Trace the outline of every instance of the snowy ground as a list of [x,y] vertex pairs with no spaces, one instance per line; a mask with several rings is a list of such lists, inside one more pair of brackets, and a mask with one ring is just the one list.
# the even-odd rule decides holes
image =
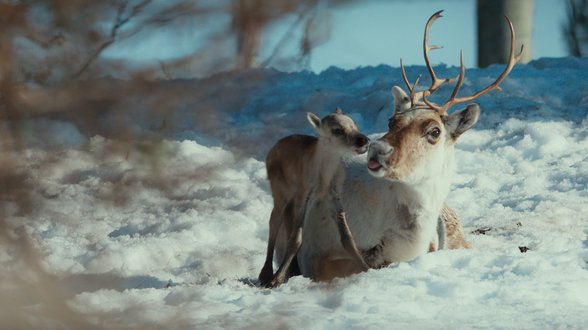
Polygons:
[[[29,127],[48,127],[56,134],[49,138],[69,146],[58,151],[42,147],[42,140],[31,137],[27,151],[9,156],[25,171],[35,211],[24,214],[11,201],[2,201],[9,224],[24,224],[39,252],[43,269],[56,277],[70,306],[104,328],[123,326],[179,329],[252,328],[374,329],[379,328],[437,329],[442,328],[588,328],[588,75],[588,59],[543,59],[516,68],[502,86],[504,91],[479,98],[482,111],[480,122],[458,140],[456,156],[458,165],[448,202],[459,214],[472,250],[445,250],[428,254],[413,261],[327,283],[315,283],[298,276],[274,291],[247,285],[256,277],[263,263],[271,201],[262,158],[276,138],[292,132],[310,132],[304,114],[307,110],[323,115],[339,106],[351,114],[365,132],[375,135],[384,131],[391,112],[390,87],[402,84],[399,69],[382,66],[345,71],[333,68],[320,74],[255,71],[236,77],[223,76],[204,81],[162,82],[162,89],[190,87],[204,92],[189,95],[172,110],[175,130],[165,132],[167,140],[161,143],[138,142],[131,146],[98,136],[91,136],[74,123],[44,119],[32,120]],[[503,68],[497,65],[485,70],[468,69],[462,95],[489,84]],[[136,108],[127,115],[136,121],[135,131],[145,132],[156,118],[141,116],[140,97]],[[14,257],[9,250],[0,253],[0,266],[7,271]],[[197,114],[214,108],[215,130]],[[34,322],[39,306],[23,305],[21,312]],[[247,90],[246,96],[223,98],[234,90]],[[457,69],[439,67],[439,76],[454,74]],[[409,67],[411,77],[424,71],[424,67]],[[440,91],[439,100],[447,97],[451,91]],[[485,235],[472,233],[487,226]]]

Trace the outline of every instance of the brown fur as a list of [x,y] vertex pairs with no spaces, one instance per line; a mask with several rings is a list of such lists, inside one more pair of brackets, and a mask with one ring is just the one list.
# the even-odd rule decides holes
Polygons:
[[362,269],[358,268],[357,264],[354,260],[346,259],[333,259],[331,255],[327,253],[327,255],[323,257],[318,265],[319,265],[315,272],[317,275],[315,281],[328,282],[332,280],[337,277],[345,277],[362,272]]
[[394,148],[394,152],[388,160],[388,166],[395,169],[394,174],[398,175],[407,172],[420,162],[419,157],[423,152],[419,150],[425,147],[422,137],[433,125],[443,126],[440,116],[432,110],[427,117],[411,120],[401,114],[396,114],[390,121],[389,131],[381,138]]
[[[304,194],[308,189],[309,184],[304,178],[300,178],[297,174],[304,173],[311,170],[310,166],[304,157],[300,157],[300,154],[305,154],[307,158],[314,157],[318,140],[316,137],[304,135],[292,135],[278,141],[275,146],[271,149],[266,158],[266,167],[269,178],[274,178],[270,181],[270,185],[272,192],[272,196],[279,198],[286,196],[296,196],[295,201],[299,202],[304,198]],[[299,184],[303,185],[302,189],[295,189]],[[295,204],[295,210],[299,206]],[[287,192],[282,191],[287,189]]]
[[446,204],[444,204],[441,213],[441,217],[444,222],[446,230],[445,239],[445,249],[454,249],[471,248],[471,244],[466,241],[462,228],[456,213]]

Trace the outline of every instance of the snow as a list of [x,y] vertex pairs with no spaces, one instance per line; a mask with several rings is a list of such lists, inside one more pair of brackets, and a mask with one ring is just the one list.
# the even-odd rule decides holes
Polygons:
[[[477,125],[461,137],[456,146],[457,169],[447,203],[457,212],[473,249],[437,251],[407,262],[323,284],[298,276],[273,291],[252,286],[264,261],[269,216],[272,204],[262,158],[277,138],[294,132],[311,133],[304,114],[308,110],[323,115],[339,106],[352,115],[363,131],[375,137],[384,132],[391,109],[390,87],[401,84],[400,69],[386,66],[366,67],[348,71],[332,68],[320,73],[282,73],[270,70],[249,71],[236,76],[220,75],[211,79],[161,82],[161,91],[187,90],[168,112],[176,124],[162,142],[139,141],[129,146],[110,138],[107,128],[96,137],[66,119],[31,119],[22,125],[34,133],[42,126],[49,130],[43,135],[32,135],[25,150],[9,155],[25,173],[35,211],[23,214],[13,201],[3,201],[7,223],[24,225],[39,253],[42,268],[57,280],[69,307],[100,327],[158,327],[170,329],[279,328],[347,329],[402,328],[434,329],[445,328],[588,328],[588,96],[588,59],[540,59],[527,65],[517,66],[498,92],[479,98],[482,114]],[[130,95],[128,104],[135,106],[122,116],[135,119],[134,131],[147,134],[158,118],[143,110],[145,96]],[[469,94],[486,85],[502,71],[502,65],[483,69],[468,69],[461,94]],[[25,314],[31,323],[49,325],[50,318],[25,303],[17,312]],[[0,253],[0,266],[5,272],[18,271],[17,254],[8,249]],[[457,67],[437,67],[440,77],[457,73]],[[406,68],[411,78],[426,71],[421,65]],[[440,90],[436,100],[447,98],[451,90]],[[489,227],[485,234],[474,234],[475,229]],[[210,120],[193,115],[199,111]],[[6,283],[0,290],[14,290]],[[215,108],[214,116],[205,110]],[[46,148],[57,143],[61,148]]]

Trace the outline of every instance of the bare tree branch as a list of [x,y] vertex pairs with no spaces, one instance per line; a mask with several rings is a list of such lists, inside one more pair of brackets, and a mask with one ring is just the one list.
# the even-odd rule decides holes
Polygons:
[[103,51],[115,42],[117,37],[117,34],[122,27],[126,24],[135,16],[141,12],[152,0],[144,0],[133,7],[130,13],[125,17],[123,16],[128,3],[127,1],[124,1],[118,6],[115,22],[111,30],[109,39],[108,39],[101,44],[81,67],[71,78],[77,78],[90,67]]
[[293,24],[289,28],[279,41],[268,58],[262,62],[262,66],[267,67],[275,58],[287,43],[290,41],[293,34],[305,18],[311,11],[310,9],[306,9],[299,13],[297,18]]

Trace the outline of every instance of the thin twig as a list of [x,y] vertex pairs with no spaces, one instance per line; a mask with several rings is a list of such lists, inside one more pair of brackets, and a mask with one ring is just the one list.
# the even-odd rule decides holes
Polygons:
[[111,30],[109,38],[101,44],[81,67],[71,78],[77,78],[91,66],[104,50],[114,43],[116,40],[119,30],[135,16],[143,10],[152,0],[144,0],[133,7],[130,13],[124,18],[124,12],[127,7],[128,3],[127,1],[122,2],[118,8],[117,11],[115,22]]
[[265,67],[269,65],[283,48],[291,38],[292,35],[297,28],[307,15],[311,12],[312,8],[307,9],[300,12],[296,21],[292,24],[288,30],[282,37],[278,43],[274,48],[272,52],[268,58],[264,62],[263,60],[262,66]]

